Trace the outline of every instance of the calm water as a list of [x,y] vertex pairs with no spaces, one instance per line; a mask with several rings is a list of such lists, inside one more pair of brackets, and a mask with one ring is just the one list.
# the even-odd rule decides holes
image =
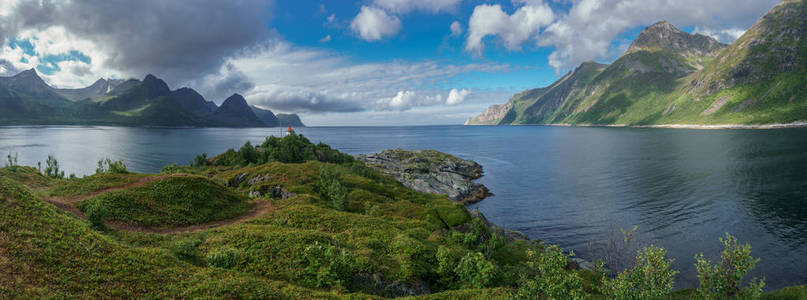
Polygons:
[[[666,247],[681,273],[678,279],[679,288],[696,284],[693,255],[701,251],[714,260],[721,249],[717,239],[727,231],[752,244],[754,256],[762,258],[752,276],[765,276],[770,288],[807,283],[807,129],[761,131],[530,127],[480,127],[440,126],[435,127],[336,128],[303,128],[298,130],[315,142],[322,141],[351,154],[376,152],[387,148],[436,149],[479,162],[485,167],[486,175],[481,181],[497,194],[477,205],[492,221],[526,233],[534,238],[560,244],[586,258],[590,257],[589,244],[605,243],[613,232],[638,225],[640,241]],[[95,162],[104,157],[125,160],[131,171],[158,172],[162,166],[173,162],[186,163],[200,152],[219,153],[246,141],[261,142],[265,136],[278,133],[278,129],[176,129],[97,127],[0,127],[0,153],[17,152],[22,163],[32,166],[54,153],[68,173],[87,174],[94,172]]]

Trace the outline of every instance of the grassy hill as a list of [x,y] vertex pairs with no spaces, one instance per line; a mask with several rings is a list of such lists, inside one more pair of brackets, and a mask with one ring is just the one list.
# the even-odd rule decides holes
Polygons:
[[[0,169],[0,270],[0,298],[113,298],[366,299],[407,296],[419,299],[600,298],[611,295],[600,274],[580,270],[555,246],[513,238],[490,226],[476,214],[442,195],[420,193],[323,144],[315,145],[297,134],[282,139],[270,138],[258,147],[248,144],[211,158],[201,155],[189,166],[168,165],[161,174],[103,173],[81,178],[66,179],[43,176],[36,168],[12,166]],[[790,299],[807,296],[804,287],[794,287],[763,295],[769,299]],[[693,295],[693,290],[683,290],[663,298],[686,299]]]
[[665,22],[657,23],[643,30],[628,50],[609,66],[585,63],[549,87],[525,92],[514,96],[505,106],[493,106],[481,115],[469,120],[467,124],[583,124],[606,125],[707,124],[765,124],[807,121],[807,22],[807,8],[802,0],[784,0],[769,12],[732,45],[723,45],[706,36],[685,33]]

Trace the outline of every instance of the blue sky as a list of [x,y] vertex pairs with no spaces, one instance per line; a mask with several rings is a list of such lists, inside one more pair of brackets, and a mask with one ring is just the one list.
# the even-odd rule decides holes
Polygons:
[[214,1],[109,0],[105,2],[8,0],[0,3],[0,76],[35,68],[47,82],[60,87],[83,87],[100,78],[141,78],[150,72],[167,81],[174,89],[187,85],[218,104],[233,92],[243,93],[248,102],[279,112],[299,112],[310,125],[379,125],[458,124],[492,104],[502,103],[521,90],[547,86],[584,61],[610,62],[617,58],[644,27],[665,19],[687,32],[705,34],[729,44],[779,1],[775,0],[396,0]]

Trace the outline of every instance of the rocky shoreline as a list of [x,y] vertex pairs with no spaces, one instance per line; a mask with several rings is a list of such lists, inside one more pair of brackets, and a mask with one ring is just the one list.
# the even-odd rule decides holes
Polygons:
[[401,149],[392,149],[373,154],[360,155],[356,158],[370,167],[385,173],[395,178],[409,188],[422,192],[448,195],[452,200],[465,204],[476,203],[492,195],[488,188],[473,181],[483,176],[483,167],[475,162],[458,158],[444,153],[432,150],[423,150],[409,151]]
[[571,124],[567,123],[547,124],[523,124],[501,125],[466,124],[468,126],[535,126],[558,127],[592,127],[615,128],[653,128],[676,129],[720,130],[768,130],[777,129],[800,128],[807,128],[807,121],[797,121],[799,122],[785,123],[761,124],[756,125],[744,124],[716,124],[712,125],[696,124],[669,124],[647,125],[612,124]]
[[[401,149],[392,149],[373,154],[360,155],[356,158],[371,167],[395,178],[406,186],[420,192],[442,194],[448,195],[452,200],[466,205],[476,203],[488,197],[493,195],[486,186],[473,182],[484,175],[482,166],[473,161],[461,159],[448,154],[432,150],[421,150],[409,151]],[[522,240],[527,241],[532,241],[527,235],[519,231],[499,226],[489,221],[478,209],[470,210],[466,208],[470,216],[484,221],[490,231],[495,232],[510,241]],[[569,256],[570,267],[592,271],[595,267],[592,263],[577,257]]]

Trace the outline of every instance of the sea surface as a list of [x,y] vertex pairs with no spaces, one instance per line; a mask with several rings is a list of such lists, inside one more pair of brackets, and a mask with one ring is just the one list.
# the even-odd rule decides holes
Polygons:
[[[603,249],[612,240],[622,241],[620,230],[638,226],[633,245],[654,244],[666,248],[678,271],[677,288],[697,285],[693,255],[702,252],[708,258],[718,261],[721,248],[718,238],[729,232],[752,246],[752,254],[761,259],[751,276],[764,277],[770,289],[807,283],[807,129],[751,130],[715,130],[545,127],[540,126],[493,127],[427,126],[423,127],[310,127],[297,130],[315,142],[324,142],[350,154],[370,153],[390,148],[434,149],[479,162],[485,169],[485,177],[479,180],[497,194],[476,205],[491,221],[526,233],[532,238],[558,244],[584,258],[591,259],[605,255]],[[259,144],[267,135],[278,135],[281,129],[199,129],[46,126],[42,127],[0,127],[0,154],[17,153],[21,164],[33,165],[53,154],[67,173],[93,174],[98,160],[107,157],[124,160],[131,171],[155,173],[169,163],[187,164],[198,153],[216,154],[240,146],[248,140]]]

